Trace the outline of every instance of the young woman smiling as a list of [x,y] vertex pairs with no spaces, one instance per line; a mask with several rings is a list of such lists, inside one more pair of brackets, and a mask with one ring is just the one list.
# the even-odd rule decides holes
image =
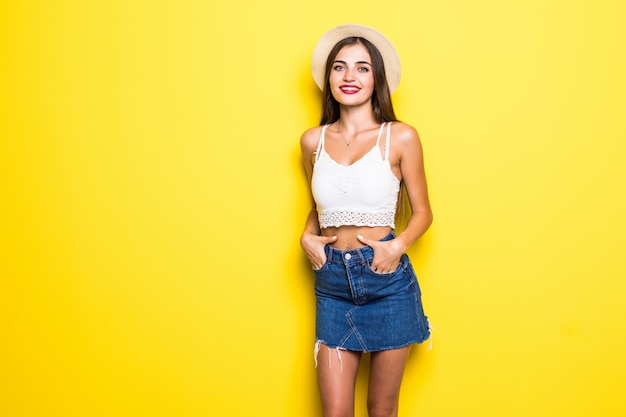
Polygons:
[[[360,25],[341,25],[322,36],[315,49],[312,66],[314,79],[323,92],[321,125],[308,130],[301,136],[301,148],[306,171],[310,181],[313,203],[300,242],[315,272],[316,314],[315,356],[320,394],[325,417],[353,416],[355,381],[362,353],[371,351],[368,407],[369,417],[398,416],[398,400],[403,373],[411,344],[424,342],[430,335],[429,322],[423,311],[420,288],[406,251],[428,228],[433,220],[429,202],[420,140],[414,128],[396,120],[391,98],[400,78],[399,60],[393,45],[377,30]],[[404,230],[396,234],[395,225],[399,197],[403,195],[401,185],[405,188],[411,213]]]

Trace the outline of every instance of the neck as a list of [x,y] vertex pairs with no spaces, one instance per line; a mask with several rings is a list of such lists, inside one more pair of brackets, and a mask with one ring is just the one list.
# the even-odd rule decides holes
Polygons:
[[340,106],[340,116],[337,122],[342,132],[353,133],[378,124],[375,119],[373,111],[371,109],[371,104],[367,106],[351,107]]

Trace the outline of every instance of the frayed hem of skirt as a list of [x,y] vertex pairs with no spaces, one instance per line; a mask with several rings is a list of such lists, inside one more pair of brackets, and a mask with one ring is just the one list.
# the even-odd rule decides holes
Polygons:
[[315,366],[317,367],[318,363],[317,359],[321,343],[323,344],[329,349],[335,349],[341,365],[341,358],[340,351],[348,351],[368,353],[389,350],[400,349],[415,344],[422,344],[428,341],[429,343],[426,351],[429,352],[433,350],[433,331],[435,331],[431,324],[430,320],[427,317],[428,333],[426,337],[422,339],[417,339],[398,345],[392,345],[370,350],[360,349],[353,349],[338,345],[329,344],[323,340],[319,339],[316,340],[314,350],[314,354]]
[[321,344],[325,345],[329,352],[328,359],[328,366],[330,369],[332,365],[330,352],[333,348],[336,352],[337,356],[340,367],[340,373],[342,373],[343,368],[343,364],[341,355],[341,351],[345,351],[349,350],[339,346],[333,347],[328,346],[323,340],[316,340],[314,350],[314,356],[315,366],[317,369],[318,363],[318,355]]

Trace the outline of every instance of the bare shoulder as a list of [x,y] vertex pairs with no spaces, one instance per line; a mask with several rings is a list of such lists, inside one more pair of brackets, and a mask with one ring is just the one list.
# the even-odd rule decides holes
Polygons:
[[392,138],[394,138],[396,142],[403,144],[419,143],[420,139],[417,130],[413,126],[400,122],[393,122],[392,127]]
[[313,153],[311,152],[315,151],[318,145],[321,133],[322,128],[321,126],[317,126],[306,130],[302,135],[300,140],[300,144],[302,152]]
[[403,158],[409,155],[421,156],[422,152],[422,147],[418,132],[413,126],[400,122],[395,122],[392,124],[391,137],[391,146],[392,154],[395,149],[398,160]]

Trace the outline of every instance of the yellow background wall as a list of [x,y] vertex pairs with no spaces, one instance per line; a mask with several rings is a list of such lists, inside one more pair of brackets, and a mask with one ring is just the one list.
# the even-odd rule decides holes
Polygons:
[[[297,141],[302,131],[318,121],[320,96],[309,73],[310,57],[317,39],[334,24],[356,22],[380,28],[396,45],[403,63],[403,79],[394,98],[399,118],[418,127],[424,145],[435,224],[410,252],[421,280],[425,306],[435,328],[433,352],[415,348],[407,370],[401,402],[403,416],[625,416],[623,393],[626,382],[626,255],[626,123],[626,6],[619,0],[431,1],[189,1],[58,1],[2,2],[0,16],[0,416],[152,416],[319,416],[312,355],[314,308],[311,272],[297,242],[309,204]],[[358,416],[364,416],[365,372],[359,378]]]

